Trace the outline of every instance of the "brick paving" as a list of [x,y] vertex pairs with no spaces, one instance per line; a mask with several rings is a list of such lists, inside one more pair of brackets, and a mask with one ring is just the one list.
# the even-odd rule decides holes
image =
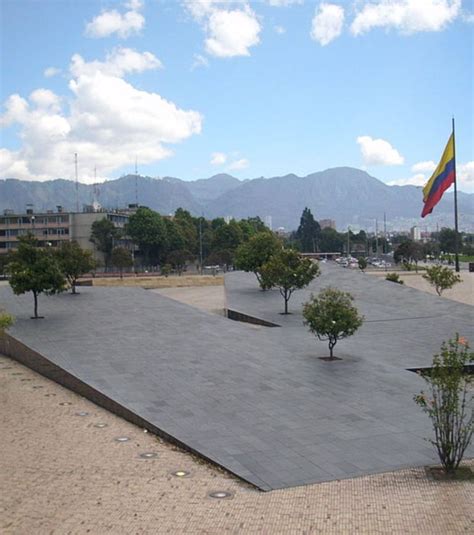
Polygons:
[[[220,470],[164,442],[12,360],[0,355],[0,475],[0,533],[7,535],[80,534],[248,534],[386,534],[451,535],[474,532],[474,486],[472,482],[440,482],[427,477],[423,469],[413,469],[263,493]],[[208,492],[224,489],[233,493],[233,498],[219,501],[208,497]],[[190,471],[193,477],[178,479],[169,473],[178,469]],[[157,452],[157,458],[145,460],[138,456],[146,452]],[[116,443],[114,438],[128,435],[130,442]],[[96,423],[106,423],[108,427],[96,428]],[[474,468],[474,460],[465,464]]]

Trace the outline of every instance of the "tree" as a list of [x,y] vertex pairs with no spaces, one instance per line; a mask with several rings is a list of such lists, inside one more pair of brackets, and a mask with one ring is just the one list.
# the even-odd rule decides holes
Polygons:
[[367,259],[364,257],[359,257],[358,262],[358,266],[361,271],[365,271],[363,270],[367,268]]
[[457,236],[459,246],[459,250],[461,250],[462,237],[460,232],[456,233],[455,229],[447,228],[442,228],[438,234],[437,238],[439,243],[440,250],[446,253],[454,253],[456,250],[456,238]]
[[136,212],[129,217],[129,221],[126,228],[126,232],[138,246],[143,257],[145,264],[157,264],[165,249],[166,245],[166,226],[160,214],[146,207],[140,207]]
[[327,227],[322,229],[320,237],[320,252],[342,252],[345,241],[343,236],[334,229],[329,227]]
[[319,248],[319,244],[321,233],[321,228],[318,222],[314,218],[310,209],[306,207],[301,215],[299,227],[296,232],[296,237],[299,241],[302,252],[316,252]]
[[112,251],[114,247],[114,241],[120,238],[121,234],[121,230],[115,227],[112,221],[111,221],[105,217],[103,219],[92,222],[90,241],[94,243],[98,250],[104,254],[106,268],[108,267]]
[[234,252],[230,250],[226,249],[221,249],[223,250],[212,251],[208,257],[207,256],[206,262],[210,265],[215,265],[224,266],[224,270],[227,271],[233,262]]
[[71,287],[73,294],[76,294],[76,287],[77,279],[82,275],[94,269],[95,265],[95,262],[90,251],[83,250],[76,241],[65,241],[56,253],[60,267],[68,282]]
[[329,287],[321,291],[317,297],[312,295],[310,301],[306,302],[303,307],[304,324],[322,341],[328,341],[330,355],[330,359],[334,359],[333,350],[338,340],[345,338],[354,334],[363,322],[364,318],[358,314],[357,308],[352,304],[353,300],[351,294]]
[[441,462],[446,472],[451,473],[457,469],[472,438],[474,428],[473,405],[473,396],[470,387],[473,379],[465,370],[466,365],[474,363],[474,352],[469,351],[469,346],[466,340],[456,334],[455,338],[443,343],[441,347],[441,353],[434,355],[431,369],[420,374],[428,386],[430,391],[429,396],[423,392],[414,396],[414,401],[428,414],[432,421],[435,438],[429,441],[436,447]]
[[261,287],[265,289],[260,271],[262,265],[266,263],[270,258],[274,254],[282,247],[279,239],[274,233],[268,231],[259,232],[250,238],[247,242],[240,245],[236,251],[235,262],[237,267],[247,272],[254,272]]
[[38,241],[31,235],[19,237],[19,245],[17,250],[13,255],[13,260],[8,266],[10,277],[9,282],[14,293],[18,295],[28,292],[32,292],[34,299],[34,319],[38,319],[38,295],[42,293],[49,295],[61,292],[65,290],[66,280],[56,259],[53,255],[51,251],[42,249],[38,247]]
[[228,250],[235,254],[235,249],[243,242],[243,235],[242,230],[239,225],[235,220],[231,220],[228,224],[221,225],[214,231],[214,238],[212,246],[213,250],[217,251],[222,250]]
[[448,267],[439,265],[435,265],[426,269],[426,273],[422,277],[427,280],[435,289],[438,295],[440,296],[444,290],[452,288],[457,283],[461,282],[460,276],[454,272]]
[[166,259],[168,264],[170,264],[178,273],[180,276],[188,260],[192,259],[192,255],[189,251],[182,249],[178,249],[180,250],[175,250],[169,253]]
[[112,252],[111,259],[112,265],[118,268],[120,273],[120,278],[123,279],[123,269],[129,267],[133,267],[133,259],[130,251],[123,247],[115,247]]
[[397,264],[401,261],[406,263],[415,262],[417,268],[418,266],[418,261],[424,258],[423,246],[419,243],[412,240],[406,240],[400,244],[397,248],[394,253],[394,260]]
[[288,314],[288,302],[293,292],[306,286],[316,277],[319,275],[319,266],[307,258],[302,258],[297,251],[290,249],[282,249],[270,257],[270,259],[260,268],[260,272],[266,285],[270,287],[277,287],[284,300],[285,305],[284,314]]

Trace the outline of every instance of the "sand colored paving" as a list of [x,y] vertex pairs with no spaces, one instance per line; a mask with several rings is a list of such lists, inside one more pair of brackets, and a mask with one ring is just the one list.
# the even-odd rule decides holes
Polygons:
[[[470,273],[467,271],[460,271],[461,281],[452,288],[443,292],[442,297],[448,299],[456,301],[474,306],[474,273]],[[435,289],[423,278],[422,273],[404,272],[396,272],[399,274],[405,285],[437,296]],[[385,278],[386,274],[385,272],[375,272],[367,272],[373,275]]]
[[[5,357],[0,357],[0,402],[2,406],[0,442],[0,533],[5,534],[70,534],[137,533],[207,534],[238,533],[331,534],[378,533],[449,534],[472,533],[474,526],[474,484],[470,482],[439,482],[428,477],[423,469],[414,469],[265,493],[260,492],[204,462],[165,443],[148,433]],[[231,491],[232,499],[218,500],[208,497],[208,493],[217,490]],[[179,479],[169,474],[177,469],[190,471],[191,477]],[[147,452],[158,453],[157,458],[143,459],[139,455]],[[121,436],[130,437],[129,442],[119,443],[114,440]],[[106,423],[106,428],[94,427],[99,423]],[[467,461],[467,465],[474,467],[474,461]]]

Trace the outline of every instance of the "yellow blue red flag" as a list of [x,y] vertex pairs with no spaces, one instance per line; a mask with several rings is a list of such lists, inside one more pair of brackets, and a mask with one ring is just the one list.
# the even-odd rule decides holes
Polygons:
[[423,196],[424,206],[421,216],[422,218],[431,213],[433,209],[441,199],[443,194],[455,181],[455,157],[454,134],[451,134],[439,164],[431,177],[423,189]]

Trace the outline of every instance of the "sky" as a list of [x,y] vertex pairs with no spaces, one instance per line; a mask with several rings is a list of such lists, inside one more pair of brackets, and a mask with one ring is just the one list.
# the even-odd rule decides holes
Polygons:
[[451,119],[455,117],[458,189],[474,193],[473,84],[474,1],[470,0],[346,0],[321,2],[309,0],[216,1],[212,0],[0,0],[1,37],[0,178],[39,180],[75,177],[74,154],[78,155],[78,179],[86,184],[134,173],[156,177],[170,176],[192,180],[226,172],[240,179],[281,176],[292,173],[302,176],[332,167],[349,166],[363,169],[388,184],[425,184],[438,163],[451,131]]

